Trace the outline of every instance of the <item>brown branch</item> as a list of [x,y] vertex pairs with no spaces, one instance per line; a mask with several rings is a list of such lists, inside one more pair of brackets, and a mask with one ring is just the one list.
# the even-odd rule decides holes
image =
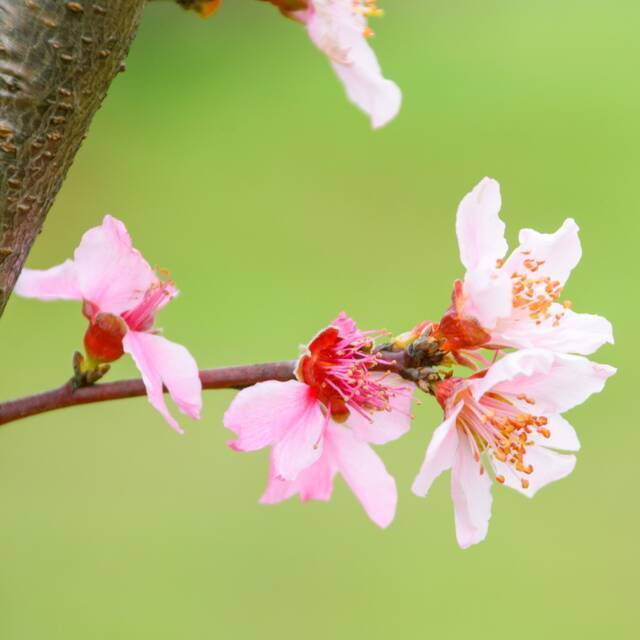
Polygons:
[[[55,389],[0,404],[0,425],[38,414],[66,407],[143,396],[147,393],[141,379],[131,379],[109,383],[104,383],[76,389],[71,381]],[[200,373],[203,389],[240,389],[263,381],[274,380],[284,381],[293,379],[293,360],[269,363],[204,370]]]
[[[70,381],[58,388],[18,399],[0,403],[0,425],[57,409],[86,404],[144,396],[147,392],[141,379],[131,379],[116,382],[96,384],[92,386],[78,388]],[[294,371],[295,361],[281,361],[269,363],[239,366],[204,370],[199,373],[204,390],[221,389],[241,389],[267,380],[285,381],[294,379]],[[389,352],[385,351],[380,353],[380,357],[384,359],[384,363],[377,365],[377,369],[401,372],[405,356],[404,352]]]
[[3,311],[24,262],[90,124],[116,74],[121,70],[141,17],[146,0],[0,0],[0,316]]

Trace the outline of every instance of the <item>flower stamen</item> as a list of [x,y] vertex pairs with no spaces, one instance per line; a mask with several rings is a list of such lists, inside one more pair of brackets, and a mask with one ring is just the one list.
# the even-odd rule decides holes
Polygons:
[[331,325],[320,333],[310,344],[305,354],[300,358],[296,371],[297,378],[314,389],[318,398],[337,422],[344,422],[352,410],[372,422],[371,412],[392,410],[391,401],[394,396],[407,390],[385,384],[388,373],[378,376],[371,376],[371,370],[381,361],[373,351],[373,338],[384,332],[362,332],[339,318],[340,326]]
[[[475,461],[479,462],[485,452],[489,454],[498,462],[507,465],[509,469],[520,481],[524,489],[530,485],[526,477],[534,473],[534,467],[525,460],[528,448],[535,445],[530,436],[535,432],[547,439],[551,437],[551,431],[547,428],[548,420],[545,416],[537,416],[519,409],[516,403],[536,404],[533,399],[522,393],[508,399],[507,394],[487,393],[478,401],[475,400],[468,388],[462,390],[455,399],[455,403],[463,401],[464,405],[458,417],[457,426],[468,441]],[[495,480],[503,484],[506,478],[502,475],[497,475]]]

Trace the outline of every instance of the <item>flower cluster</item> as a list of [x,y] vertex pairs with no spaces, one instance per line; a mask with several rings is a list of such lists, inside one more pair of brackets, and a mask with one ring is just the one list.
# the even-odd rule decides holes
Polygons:
[[[270,448],[268,483],[260,502],[273,504],[297,495],[303,500],[330,500],[336,475],[341,475],[373,522],[384,528],[394,520],[397,502],[396,482],[372,447],[401,438],[410,428],[412,400],[416,390],[432,395],[443,409],[445,419],[434,432],[412,489],[416,495],[425,497],[436,477],[450,468],[457,540],[463,549],[486,538],[491,512],[491,485],[496,481],[531,497],[544,486],[571,473],[580,444],[574,429],[561,415],[601,390],[615,368],[591,362],[585,356],[613,340],[611,325],[603,317],[575,312],[563,297],[564,284],[582,256],[577,224],[569,218],[553,235],[522,229],[518,246],[508,257],[504,223],[500,218],[501,197],[498,183],[486,177],[459,205],[456,226],[461,260],[466,270],[464,278],[454,283],[452,302],[438,322],[425,321],[392,339],[384,331],[361,331],[345,312],[310,340],[291,370],[291,380],[261,382],[239,392],[224,415],[224,425],[237,436],[228,445],[238,453]],[[154,326],[156,314],[178,293],[172,280],[159,277],[134,247],[123,223],[107,215],[101,225],[85,233],[72,259],[45,271],[24,270],[15,290],[19,295],[47,300],[62,299],[80,300],[88,325],[84,338],[86,357],[76,356],[76,385],[91,384],[125,353],[130,354],[141,372],[150,402],[175,430],[182,431],[162,400],[165,388],[183,413],[198,420],[201,406],[201,385],[195,361],[185,348],[165,339]],[[342,4],[316,1],[315,6]]]
[[543,234],[526,228],[520,232],[519,245],[508,258],[504,224],[500,218],[501,198],[498,182],[485,177],[462,201],[458,209],[456,225],[461,260],[466,269],[464,280],[455,282],[451,305],[438,324],[425,322],[401,338],[405,341],[430,339],[456,362],[475,371],[467,378],[452,375],[453,369],[429,377],[422,386],[432,393],[444,410],[445,420],[435,431],[412,489],[416,495],[425,496],[436,476],[451,468],[451,487],[458,543],[464,548],[485,539],[491,512],[491,479],[532,497],[540,487],[571,474],[576,458],[556,451],[577,451],[580,444],[573,428],[560,414],[585,401],[592,393],[599,392],[616,369],[591,362],[579,354],[590,354],[606,342],[613,343],[611,324],[603,317],[573,312],[569,301],[560,301],[567,278],[582,256],[577,224],[568,218],[555,234]]

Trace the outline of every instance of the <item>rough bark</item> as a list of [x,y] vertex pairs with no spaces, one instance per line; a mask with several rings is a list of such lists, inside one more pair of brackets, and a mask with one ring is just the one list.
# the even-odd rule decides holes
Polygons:
[[77,0],[0,0],[0,316],[3,311],[22,266],[90,124],[114,77],[120,71],[140,20],[145,0]]

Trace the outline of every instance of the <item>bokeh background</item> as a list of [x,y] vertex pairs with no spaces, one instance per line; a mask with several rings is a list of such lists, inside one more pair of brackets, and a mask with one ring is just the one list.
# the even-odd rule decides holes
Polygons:
[[[228,449],[221,418],[233,392],[207,392],[202,423],[187,424],[188,435],[179,438],[142,399],[51,413],[0,429],[0,636],[3,640],[223,638],[227,639],[472,638],[636,638],[638,619],[638,415],[637,410],[638,218],[640,5],[634,0],[448,0],[386,0],[387,17],[375,23],[375,46],[387,75],[401,84],[405,98],[401,115],[388,128],[372,133],[365,117],[348,104],[325,59],[310,45],[303,30],[268,5],[247,0],[228,0],[214,18],[204,22],[166,2],[150,5],[124,74],[115,81],[28,261],[31,267],[47,267],[68,258],[82,233],[108,212],[125,219],[136,244],[151,262],[170,269],[183,294],[159,318],[167,336],[189,346],[203,367],[295,357],[299,345],[345,308],[365,327],[384,327],[397,332],[444,311],[453,279],[460,275],[453,219],[459,199],[485,174],[501,180],[509,239],[513,244],[522,225],[553,231],[570,214],[581,224],[584,257],[566,289],[575,309],[605,314],[615,325],[617,345],[602,349],[594,358],[620,367],[604,392],[569,414],[584,443],[575,473],[530,501],[503,488],[495,490],[494,515],[487,541],[465,552],[456,548],[448,479],[439,480],[426,501],[414,497],[408,490],[440,412],[432,401],[417,409],[412,433],[380,450],[401,489],[397,520],[386,532],[372,525],[340,479],[330,504],[289,502],[272,508],[256,504],[266,482],[266,452],[240,456]],[[79,346],[85,325],[77,304],[47,304],[13,298],[0,326],[0,399],[7,399],[60,384],[69,377],[71,352]],[[136,374],[125,359],[113,366],[112,379]]]

